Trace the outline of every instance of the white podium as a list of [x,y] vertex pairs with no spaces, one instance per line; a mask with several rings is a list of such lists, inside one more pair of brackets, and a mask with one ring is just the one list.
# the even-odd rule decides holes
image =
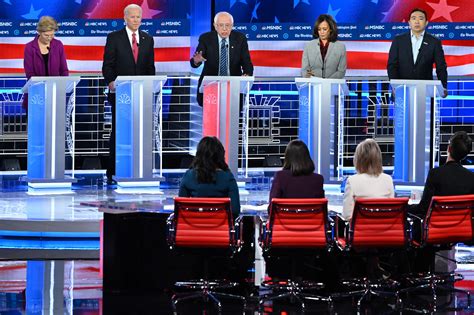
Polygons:
[[31,77],[22,89],[24,93],[28,93],[28,111],[27,178],[28,186],[34,188],[70,188],[75,179],[71,178],[66,178],[64,174],[65,168],[65,140],[66,128],[65,124],[66,116],[66,94],[74,91],[77,84],[81,79],[78,77],[59,77]]
[[[430,167],[434,166],[434,155],[431,150],[435,147],[435,140],[438,126],[432,127],[432,115],[436,114],[436,96],[442,95],[443,87],[440,81],[436,80],[391,80],[390,83],[395,92],[395,103],[394,120],[395,144],[394,171],[393,176],[394,180],[400,181],[420,186],[424,185],[425,180],[428,174]],[[435,106],[433,109],[430,102],[433,97]]]
[[226,161],[235,177],[239,177],[238,169],[239,151],[239,124],[240,102],[240,94],[244,94],[245,98],[243,104],[243,113],[244,119],[243,123],[242,138],[243,167],[244,171],[243,177],[247,179],[248,159],[248,135],[249,97],[249,93],[255,77],[243,76],[204,76],[201,86],[200,92],[204,93],[203,100],[203,136],[216,136],[222,143],[226,152]]
[[[294,78],[299,90],[299,138],[307,144],[312,158],[315,164],[316,172],[324,176],[325,183],[336,182],[342,180],[342,149],[344,96],[349,93],[348,88],[344,79],[327,79],[313,77],[309,78]],[[340,132],[336,132],[338,127]]]
[[[167,76],[118,76],[115,81],[116,87],[116,140],[116,153],[115,157],[116,169],[115,179],[118,187],[152,187],[159,186],[159,182],[163,180],[162,173],[162,98],[161,90],[163,83],[167,80]],[[155,167],[158,171],[158,177],[154,177],[153,172],[154,165],[153,146],[153,137],[160,162]],[[159,93],[157,97],[155,111],[153,107],[155,93]]]

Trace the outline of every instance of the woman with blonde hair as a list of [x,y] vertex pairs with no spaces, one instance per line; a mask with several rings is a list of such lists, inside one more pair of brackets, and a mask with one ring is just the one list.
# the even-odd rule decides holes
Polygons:
[[[54,39],[55,33],[58,29],[58,25],[55,19],[49,16],[42,16],[37,25],[37,36],[31,41],[26,44],[24,52],[24,69],[27,80],[34,76],[68,76],[69,72],[63,45],[61,41]],[[23,107],[27,109],[27,98],[25,95],[23,102]]]
[[381,151],[377,143],[372,139],[367,139],[358,144],[354,156],[354,164],[357,174],[350,176],[347,180],[345,188],[343,203],[343,210],[342,215],[345,220],[350,220],[353,213],[355,198],[390,198],[394,197],[394,188],[392,178],[388,175],[383,173],[382,162],[382,156]]

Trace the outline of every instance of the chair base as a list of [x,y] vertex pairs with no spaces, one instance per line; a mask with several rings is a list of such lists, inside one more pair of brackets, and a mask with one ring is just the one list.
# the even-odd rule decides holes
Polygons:
[[343,281],[341,282],[344,286],[358,290],[342,293],[333,294],[332,298],[359,297],[357,303],[357,307],[360,308],[363,301],[366,300],[370,300],[372,295],[386,298],[391,297],[395,297],[397,309],[401,305],[401,301],[399,297],[399,293],[400,283],[394,280],[389,279],[371,280],[367,278],[359,278]]
[[245,308],[246,304],[245,298],[241,296],[233,294],[218,292],[213,290],[236,288],[238,283],[225,280],[205,280],[201,279],[198,280],[178,282],[174,283],[176,287],[194,290],[199,290],[199,291],[176,293],[171,297],[173,310],[176,314],[177,312],[176,306],[180,302],[190,300],[201,299],[206,302],[211,301],[217,306],[219,313],[222,311],[222,304],[219,298],[224,298],[240,300]]
[[413,274],[406,276],[407,284],[408,287],[401,290],[400,289],[400,293],[404,293],[408,294],[412,292],[424,290],[430,291],[432,296],[435,308],[438,306],[436,305],[437,299],[437,290],[442,290],[448,292],[456,292],[461,293],[466,295],[467,299],[468,307],[470,307],[471,303],[470,293],[468,291],[451,287],[450,284],[453,285],[457,281],[465,279],[462,275],[455,273],[436,273],[428,272],[426,273]]
[[301,306],[302,312],[306,309],[305,300],[319,301],[328,302],[332,309],[332,298],[314,294],[308,293],[304,291],[318,290],[323,289],[324,285],[320,283],[308,281],[304,281],[298,282],[290,280],[280,281],[276,282],[270,281],[266,281],[261,284],[261,287],[274,290],[278,292],[264,295],[260,299],[259,303],[261,310],[264,306],[264,303],[268,301],[273,301],[288,298],[298,301]]

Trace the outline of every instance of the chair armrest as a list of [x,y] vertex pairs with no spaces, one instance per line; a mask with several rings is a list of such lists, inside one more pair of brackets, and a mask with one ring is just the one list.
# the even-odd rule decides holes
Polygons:
[[232,232],[233,232],[234,241],[234,245],[235,245],[237,250],[239,250],[242,244],[243,226],[243,216],[239,215],[234,221],[234,224]]
[[346,221],[342,216],[341,214],[337,214],[334,228],[335,230],[335,242],[338,248],[343,251],[346,251],[350,249],[348,242],[349,233],[350,221]]
[[167,231],[166,236],[167,242],[170,247],[173,247],[175,244],[175,238],[176,234],[175,228],[176,224],[174,216],[174,213],[173,213],[169,215],[166,221]]
[[259,219],[261,222],[260,228],[259,243],[264,251],[269,243],[269,240],[271,236],[271,230],[269,226],[270,223],[269,218],[266,219],[259,215]]
[[333,249],[335,241],[335,226],[336,222],[334,218],[330,216],[328,216],[328,220],[329,228],[326,232],[327,233],[328,245],[328,251],[330,251]]
[[[423,233],[423,228],[424,218],[412,213],[408,213],[407,217],[408,225],[409,223],[410,235],[411,245],[416,247],[420,247],[421,245],[421,241]],[[414,229],[419,226],[420,235],[416,236],[415,234],[414,236]]]

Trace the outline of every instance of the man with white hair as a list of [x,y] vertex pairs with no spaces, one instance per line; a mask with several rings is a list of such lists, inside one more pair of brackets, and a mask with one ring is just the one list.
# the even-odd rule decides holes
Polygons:
[[112,176],[115,175],[115,116],[115,80],[117,76],[124,75],[155,75],[154,54],[154,42],[153,37],[144,32],[139,30],[142,18],[142,11],[141,7],[135,4],[130,4],[124,10],[124,19],[126,26],[122,29],[108,34],[104,54],[102,71],[105,82],[109,89],[108,100],[111,105],[112,111],[112,131],[109,146],[109,158],[107,168],[107,174],[108,182],[112,183]]
[[199,43],[195,53],[189,62],[194,69],[205,63],[198,84],[198,92],[197,99],[200,106],[203,102],[203,95],[199,91],[202,80],[204,76],[240,76],[244,75],[253,76],[253,65],[251,61],[246,36],[242,33],[232,30],[233,26],[233,16],[227,12],[220,12],[215,15],[213,24],[215,31],[208,32],[201,35],[199,39]]

